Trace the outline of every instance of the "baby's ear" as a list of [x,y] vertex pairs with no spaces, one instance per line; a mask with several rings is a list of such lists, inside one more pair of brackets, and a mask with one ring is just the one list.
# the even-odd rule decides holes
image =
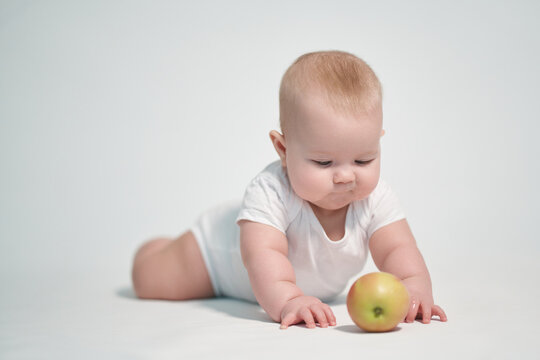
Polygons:
[[269,134],[271,140],[273,145],[281,160],[282,166],[286,168],[286,145],[284,135],[283,135],[278,132],[274,130],[272,130]]

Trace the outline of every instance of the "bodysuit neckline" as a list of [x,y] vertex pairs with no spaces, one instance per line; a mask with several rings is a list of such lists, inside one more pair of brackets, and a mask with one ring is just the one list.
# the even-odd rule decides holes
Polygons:
[[312,208],[308,202],[304,200],[304,206],[306,207],[309,214],[311,223],[320,230],[324,237],[327,241],[333,244],[343,244],[347,238],[349,233],[350,224],[352,217],[353,206],[354,202],[351,202],[348,207],[346,214],[344,234],[342,238],[338,240],[333,240],[329,238],[324,228],[315,214]]

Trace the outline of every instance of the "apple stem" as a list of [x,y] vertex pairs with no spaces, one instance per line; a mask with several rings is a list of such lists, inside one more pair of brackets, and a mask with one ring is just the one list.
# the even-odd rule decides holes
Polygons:
[[374,311],[375,317],[379,317],[383,312],[383,309],[380,307],[376,307],[372,310]]

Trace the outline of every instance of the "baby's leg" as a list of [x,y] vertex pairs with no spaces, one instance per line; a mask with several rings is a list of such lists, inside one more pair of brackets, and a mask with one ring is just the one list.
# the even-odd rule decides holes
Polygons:
[[141,246],[135,256],[132,273],[133,284],[136,295],[141,298],[176,300],[182,300],[213,297],[214,293],[210,279],[197,242],[192,232],[187,231],[176,239],[159,238],[149,241]]

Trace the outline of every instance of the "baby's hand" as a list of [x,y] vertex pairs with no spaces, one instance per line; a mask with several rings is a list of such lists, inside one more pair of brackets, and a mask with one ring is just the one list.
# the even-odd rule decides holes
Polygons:
[[430,323],[432,315],[438,316],[442,322],[448,321],[446,315],[442,308],[434,304],[431,288],[428,281],[419,278],[411,277],[402,281],[409,291],[411,302],[410,300],[409,310],[403,322],[411,323],[416,319],[422,320],[424,324]]
[[285,329],[290,325],[296,324],[305,321],[307,328],[315,328],[317,321],[322,328],[336,325],[336,319],[331,309],[328,305],[323,303],[315,297],[302,295],[288,301],[282,310],[281,315],[281,329]]

